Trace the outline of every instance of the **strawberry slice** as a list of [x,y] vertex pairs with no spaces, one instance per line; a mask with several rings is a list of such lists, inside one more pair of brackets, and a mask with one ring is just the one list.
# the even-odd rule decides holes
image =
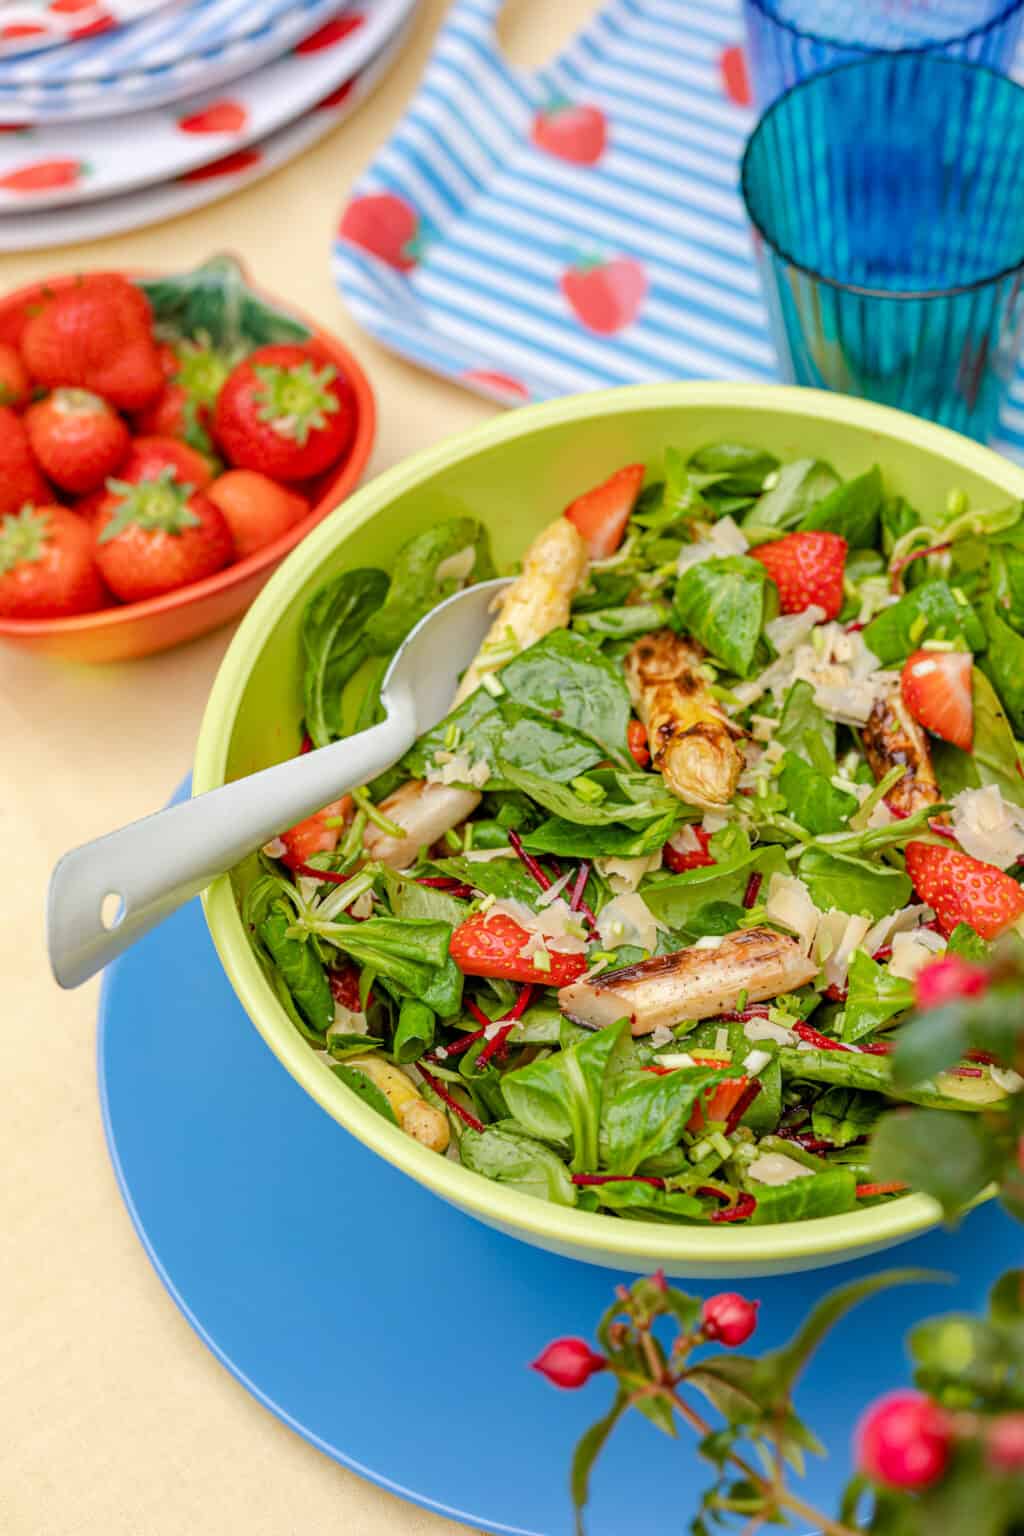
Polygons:
[[588,967],[584,954],[548,951],[550,966],[546,970],[535,964],[531,955],[521,953],[533,937],[508,914],[499,912],[494,914],[478,913],[469,918],[454,930],[450,943],[450,956],[464,975],[496,977],[557,987],[565,986],[578,979]]
[[901,675],[901,688],[903,700],[914,719],[933,734],[965,751],[971,751],[973,740],[972,655],[968,652],[944,652],[924,649],[914,652],[904,664]]
[[645,469],[644,464],[630,464],[617,471],[604,482],[572,501],[564,513],[587,542],[591,559],[607,558],[618,548],[644,479]]
[[[710,835],[697,825],[687,829],[687,833],[678,834],[663,846],[663,862],[666,867],[676,874],[690,869],[714,865],[716,861],[709,851]],[[699,847],[680,848],[676,843],[681,840],[690,841],[687,834],[691,829]]]
[[997,867],[974,858],[949,846],[930,845],[914,841],[906,846],[906,868],[919,898],[933,908],[942,933],[948,937],[960,921],[969,924],[984,939],[993,940],[1024,916],[1024,891],[1016,881]]
[[340,839],[341,825],[326,825],[327,822],[339,823],[346,816],[352,805],[351,798],[347,796],[329,805],[280,835],[286,850],[281,856],[281,862],[293,869],[305,863],[317,853],[334,851]]
[[727,1124],[733,1111],[746,1093],[749,1079],[745,1076],[721,1080],[694,1106],[686,1128],[692,1133],[699,1133],[707,1129],[711,1124],[722,1123]]
[[778,588],[781,612],[785,614],[800,613],[812,605],[820,606],[829,620],[837,618],[843,603],[843,582],[847,543],[841,536],[826,531],[816,530],[788,534],[780,539],[751,549],[748,554],[763,564],[769,576]]

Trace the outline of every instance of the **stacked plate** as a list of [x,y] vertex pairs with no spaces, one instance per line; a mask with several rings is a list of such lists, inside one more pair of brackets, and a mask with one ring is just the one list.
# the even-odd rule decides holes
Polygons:
[[300,154],[358,105],[383,76],[410,31],[416,0],[0,0],[0,251],[15,251],[83,241],[168,218],[222,197]]

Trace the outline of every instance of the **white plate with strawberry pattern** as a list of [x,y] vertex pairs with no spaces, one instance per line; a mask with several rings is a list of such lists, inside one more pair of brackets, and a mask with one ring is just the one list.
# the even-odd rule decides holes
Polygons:
[[24,212],[17,217],[0,219],[0,254],[78,244],[179,217],[239,191],[297,158],[355,112],[388,71],[410,34],[411,24],[407,21],[357,75],[335,90],[309,112],[265,139],[235,150],[169,183],[138,189],[115,198],[85,202],[73,207]]
[[169,6],[174,0],[0,0],[0,58],[9,58],[37,52],[110,31],[141,18],[158,9]]
[[349,80],[384,47],[410,14],[416,0],[359,0],[295,45],[284,57],[229,86],[130,117],[24,129],[0,135],[0,216],[21,217],[25,212],[116,197],[137,188],[176,179],[263,139],[303,114]]

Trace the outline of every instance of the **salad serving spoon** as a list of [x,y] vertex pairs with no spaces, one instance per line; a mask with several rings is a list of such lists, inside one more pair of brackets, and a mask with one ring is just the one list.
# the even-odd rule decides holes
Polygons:
[[146,817],[74,849],[61,857],[50,879],[47,909],[47,941],[51,968],[58,983],[67,989],[80,985],[211,882],[275,836],[391,767],[421,735],[449,712],[460,676],[473,660],[490,627],[494,602],[509,583],[504,577],[478,584],[443,601],[417,624],[394,655],[380,689],[385,720],[364,731],[273,766]]

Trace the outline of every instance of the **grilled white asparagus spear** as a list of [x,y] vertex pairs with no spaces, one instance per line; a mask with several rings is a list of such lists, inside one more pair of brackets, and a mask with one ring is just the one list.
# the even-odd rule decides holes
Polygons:
[[399,1124],[404,1131],[432,1151],[443,1153],[449,1145],[450,1130],[447,1118],[444,1113],[425,1099],[411,1080],[400,1068],[375,1055],[348,1059],[346,1065],[369,1079],[385,1096]]
[[568,624],[571,602],[586,574],[588,562],[587,545],[573,524],[561,516],[537,535],[524,556],[522,574],[503,592],[497,615],[474,661],[465,674],[458,689],[455,702],[459,703],[476,690],[484,675],[495,670],[554,629]]
[[887,794],[886,801],[896,815],[907,816],[927,805],[939,803],[942,797],[933,769],[928,741],[922,728],[910,715],[902,700],[898,682],[887,695],[876,702],[861,735],[866,756],[876,781],[880,781],[895,765],[906,765],[905,774]]
[[370,823],[364,836],[364,845],[370,856],[397,869],[404,868],[413,863],[420,848],[432,844],[466,819],[481,802],[479,791],[420,780],[409,780],[377,806],[383,816],[405,830],[405,836],[400,838]]
[[665,628],[639,638],[628,653],[624,667],[634,706],[647,729],[653,765],[660,771],[669,789],[687,803],[721,805],[732,800],[743,766],[743,757],[736,738],[737,728],[730,724],[709,692],[701,671],[702,654],[698,646]]
[[804,985],[816,975],[818,967],[804,954],[798,940],[767,928],[754,927],[725,936],[716,948],[691,947],[565,986],[558,993],[559,1009],[570,1018],[593,1027],[603,1027],[627,1016],[633,1035],[647,1034],[660,1026],[673,1026],[685,1020],[698,1020],[735,1010],[742,995],[750,1002],[764,1001]]

